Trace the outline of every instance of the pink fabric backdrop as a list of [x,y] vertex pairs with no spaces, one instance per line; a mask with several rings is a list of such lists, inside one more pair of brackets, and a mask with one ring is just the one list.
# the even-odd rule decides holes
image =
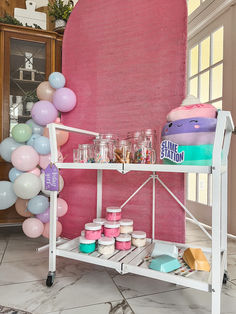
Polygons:
[[[67,80],[67,86],[75,91],[78,99],[76,108],[71,112],[62,114],[62,122],[67,125],[104,133],[109,132],[122,134],[145,128],[155,128],[160,132],[161,126],[166,122],[166,114],[173,108],[179,105],[185,96],[186,36],[186,25],[187,17],[185,0],[128,0],[80,0],[73,11],[65,31],[63,45],[63,72]],[[78,236],[85,223],[96,217],[96,171],[67,170],[62,172],[66,184],[61,195],[69,204],[68,214],[62,218],[64,236],[71,238]],[[159,185],[157,185],[156,235],[158,239],[180,242],[184,242],[185,236],[185,216],[183,211]],[[134,172],[123,175],[117,172],[103,171],[103,210],[109,205],[121,205],[147,178],[150,173],[142,173]],[[123,210],[123,216],[133,218],[136,230],[145,230],[151,236],[152,183],[148,183]],[[160,176],[180,199],[184,200],[184,178],[182,174],[160,174]],[[61,149],[67,161],[72,161],[72,149],[80,143],[89,142],[87,138],[71,134],[69,142]]]

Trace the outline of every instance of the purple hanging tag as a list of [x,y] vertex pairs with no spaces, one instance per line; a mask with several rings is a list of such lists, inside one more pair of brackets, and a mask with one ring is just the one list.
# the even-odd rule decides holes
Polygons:
[[45,170],[45,188],[46,190],[55,191],[59,191],[59,173],[58,169],[55,165],[50,163]]

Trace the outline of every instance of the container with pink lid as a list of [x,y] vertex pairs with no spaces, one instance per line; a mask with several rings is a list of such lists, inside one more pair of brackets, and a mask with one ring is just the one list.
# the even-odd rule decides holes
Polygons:
[[106,208],[106,220],[111,221],[119,221],[121,218],[121,208],[119,207],[111,206]]
[[101,238],[101,225],[96,223],[89,223],[85,224],[85,238],[91,240],[97,240]]
[[93,218],[93,223],[100,224],[101,226],[101,233],[104,233],[104,224],[106,220],[105,218],[95,218],[94,220]]
[[104,223],[104,235],[107,237],[118,237],[120,233],[120,223],[115,221],[108,221]]
[[116,243],[115,243],[117,251],[118,250],[127,250],[131,249],[131,235],[127,234],[121,234],[117,237],[116,238]]

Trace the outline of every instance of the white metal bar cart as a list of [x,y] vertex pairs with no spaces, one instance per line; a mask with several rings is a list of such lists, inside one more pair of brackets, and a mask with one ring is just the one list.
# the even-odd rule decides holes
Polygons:
[[[52,123],[49,127],[51,150],[51,162],[56,165],[59,169],[97,169],[97,217],[101,217],[102,207],[102,171],[116,170],[123,174],[132,171],[141,171],[149,173],[148,178],[120,207],[124,207],[134,195],[140,191],[145,184],[152,180],[153,184],[152,232],[152,239],[148,239],[146,246],[142,248],[131,247],[130,251],[115,251],[115,253],[109,256],[100,254],[96,251],[89,254],[80,253],[78,249],[79,243],[79,238],[66,241],[62,244],[57,245],[56,240],[56,222],[57,192],[50,192],[50,228],[49,251],[49,271],[46,283],[49,288],[53,284],[56,271],[56,256],[60,256],[107,267],[117,270],[120,274],[133,273],[139,275],[157,279],[184,286],[212,293],[212,314],[220,314],[221,300],[221,290],[223,281],[227,282],[227,170],[227,161],[230,145],[231,137],[234,127],[230,112],[220,111],[218,114],[215,138],[213,149],[212,166],[180,165],[150,164],[132,164],[74,163],[62,163],[58,162],[56,135],[56,129],[96,136],[100,135],[97,133],[78,129]],[[211,271],[203,276],[202,272],[195,272],[190,276],[185,276],[180,272],[164,273],[149,269],[145,257],[151,253],[154,245],[158,240],[155,239],[155,203],[156,199],[155,182],[158,181],[182,207],[191,218],[212,241],[212,248],[202,248],[203,251],[211,261]],[[212,235],[210,235],[202,225],[169,189],[167,185],[159,178],[158,172],[202,173],[212,174]],[[190,247],[183,244],[175,243],[179,249],[180,255],[180,259],[185,248]]]

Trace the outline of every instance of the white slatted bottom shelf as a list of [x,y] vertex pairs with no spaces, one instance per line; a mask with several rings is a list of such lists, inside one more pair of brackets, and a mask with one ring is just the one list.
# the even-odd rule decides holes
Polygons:
[[[94,264],[115,269],[121,274],[132,273],[139,275],[161,280],[180,285],[193,288],[204,291],[210,291],[211,287],[208,283],[210,277],[210,273],[199,271],[191,271],[182,258],[183,253],[186,246],[184,245],[180,245],[179,250],[179,259],[181,266],[181,268],[170,273],[165,273],[149,269],[149,262],[148,258],[152,251],[155,243],[151,239],[147,239],[147,243],[145,247],[140,248],[132,247],[127,251],[120,251],[116,250],[112,255],[101,255],[97,250],[89,254],[79,252],[79,237],[58,246],[56,251],[56,255],[64,257]],[[205,252],[209,261],[211,257],[209,252]]]

